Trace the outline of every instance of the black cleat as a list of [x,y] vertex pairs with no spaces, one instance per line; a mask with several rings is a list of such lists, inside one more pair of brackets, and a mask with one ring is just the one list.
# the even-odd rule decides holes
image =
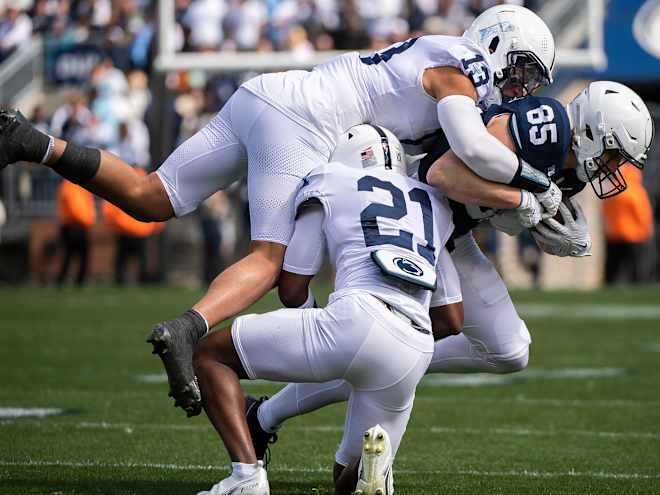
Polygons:
[[20,142],[17,142],[14,131],[19,127],[23,125],[29,125],[24,116],[17,110],[2,109],[0,112],[0,170],[4,169],[7,165],[14,163],[23,159],[20,155],[22,148]]
[[257,399],[247,394],[245,398],[246,408],[246,419],[250,432],[254,449],[257,459],[262,461],[266,470],[270,460],[270,452],[269,445],[275,443],[278,438],[277,433],[271,433],[264,431],[259,422],[257,412],[262,403],[266,401],[268,397],[263,397]]
[[170,390],[168,395],[175,400],[174,407],[180,407],[186,411],[188,417],[199,415],[202,409],[202,402],[200,390],[193,369],[193,355],[195,347],[201,336],[195,327],[193,317],[188,311],[180,317],[157,325],[146,340],[153,345],[152,353],[158,354],[162,361],[168,376]]

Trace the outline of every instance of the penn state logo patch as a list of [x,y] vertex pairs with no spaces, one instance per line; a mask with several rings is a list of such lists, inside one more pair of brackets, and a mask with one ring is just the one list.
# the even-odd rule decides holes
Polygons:
[[411,275],[419,277],[423,275],[423,271],[417,264],[410,260],[402,257],[398,257],[393,259],[393,263],[401,270],[405,273]]

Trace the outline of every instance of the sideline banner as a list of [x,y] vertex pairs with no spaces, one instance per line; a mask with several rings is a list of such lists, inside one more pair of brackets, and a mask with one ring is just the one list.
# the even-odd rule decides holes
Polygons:
[[605,49],[608,60],[608,65],[605,71],[598,73],[598,78],[607,78],[630,81],[639,81],[660,80],[660,0],[612,0],[608,5],[605,26]]

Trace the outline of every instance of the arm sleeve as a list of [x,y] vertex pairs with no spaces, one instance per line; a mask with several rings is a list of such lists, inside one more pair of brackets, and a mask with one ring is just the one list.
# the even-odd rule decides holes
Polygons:
[[489,133],[483,123],[479,112],[473,100],[467,96],[459,95],[450,95],[440,100],[437,105],[437,113],[439,122],[454,153],[472,170],[478,175],[488,180],[508,184],[514,179],[519,167],[519,161],[516,155],[497,139]]
[[430,305],[431,308],[456,303],[462,301],[462,295],[459,277],[451,256],[447,249],[443,248],[439,254],[436,266],[437,288],[432,294]]
[[286,251],[283,267],[287,272],[303,275],[315,275],[320,269],[323,258],[323,251],[325,243],[325,238],[322,227],[324,216],[324,210],[321,204],[316,203],[307,205],[301,209],[296,221],[293,235]]

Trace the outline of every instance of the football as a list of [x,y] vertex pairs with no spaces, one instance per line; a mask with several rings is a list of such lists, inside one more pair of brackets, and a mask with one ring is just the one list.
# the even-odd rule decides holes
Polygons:
[[[571,202],[570,197],[566,196],[565,195],[562,199],[562,203],[566,205],[571,213],[574,219],[576,219],[577,215],[574,207],[572,203]],[[563,225],[563,219],[562,215],[560,211],[559,210],[553,218],[557,221]]]

